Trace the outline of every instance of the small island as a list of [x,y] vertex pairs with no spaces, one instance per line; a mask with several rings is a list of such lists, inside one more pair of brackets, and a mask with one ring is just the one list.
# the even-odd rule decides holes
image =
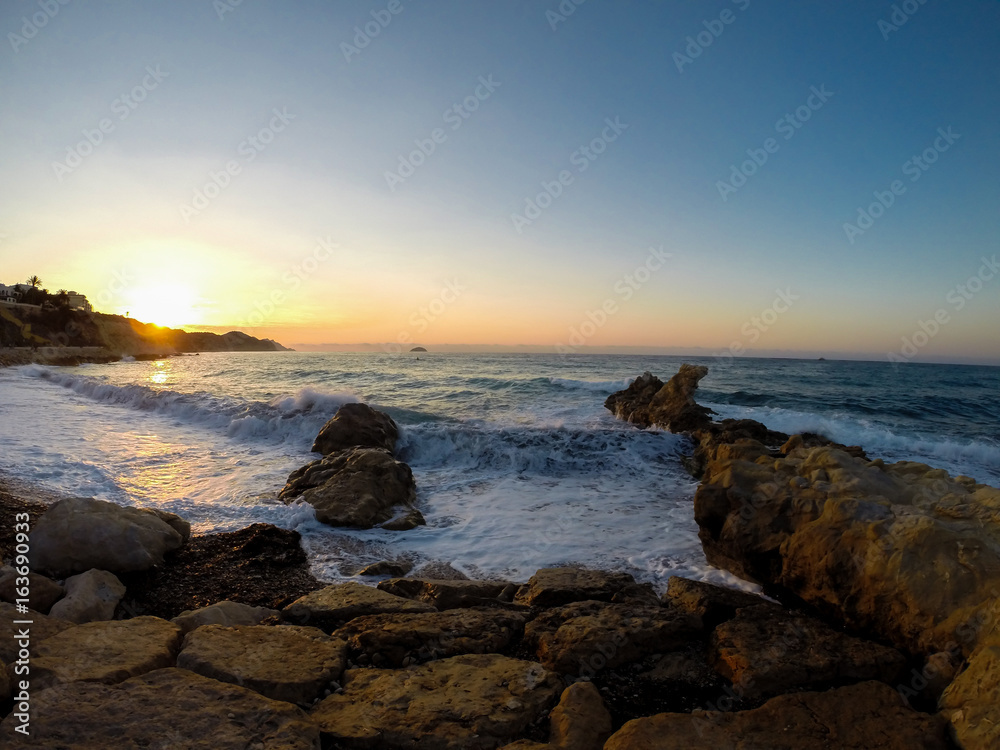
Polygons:
[[416,346],[411,349],[410,352],[426,352],[429,351],[425,348],[421,346]]

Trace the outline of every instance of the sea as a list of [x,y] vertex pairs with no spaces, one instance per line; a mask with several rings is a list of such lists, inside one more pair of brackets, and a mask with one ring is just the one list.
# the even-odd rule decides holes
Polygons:
[[[722,417],[754,418],[781,432],[818,432],[838,442],[863,446],[872,458],[920,461],[1000,487],[1000,367],[777,359],[591,355],[427,353],[275,353],[216,353],[65,368],[33,365],[0,369],[0,470],[7,479],[60,495],[95,497],[124,505],[163,508],[189,519],[196,533],[222,532],[263,521],[299,531],[316,577],[332,582],[356,579],[362,566],[383,560],[407,559],[417,567],[445,562],[470,577],[524,581],[541,567],[571,564],[630,573],[662,591],[673,574],[752,590],[754,586],[708,564],[699,543],[692,502],[697,485],[681,464],[691,447],[685,437],[622,423],[603,407],[604,399],[647,370],[667,381],[683,361],[710,367],[701,385],[698,400]],[[402,430],[396,454],[412,467],[425,526],[406,531],[340,529],[318,523],[307,503],[284,504],[276,498],[289,473],[318,456],[309,452],[314,437],[341,404],[361,400],[392,415]]]

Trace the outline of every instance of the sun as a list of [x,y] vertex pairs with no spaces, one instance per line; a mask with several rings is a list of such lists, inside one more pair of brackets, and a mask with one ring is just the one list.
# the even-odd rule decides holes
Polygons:
[[122,311],[134,320],[166,327],[180,327],[186,325],[194,325],[199,322],[195,308],[196,298],[191,288],[182,284],[159,284],[139,287],[132,289],[125,301]]

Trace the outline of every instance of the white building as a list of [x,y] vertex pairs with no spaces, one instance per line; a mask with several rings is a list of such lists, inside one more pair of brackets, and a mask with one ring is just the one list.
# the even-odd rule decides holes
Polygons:
[[17,286],[8,286],[0,283],[0,302],[15,303],[19,301],[20,293],[16,287]]
[[68,291],[67,293],[70,308],[75,309],[81,309],[92,313],[92,307],[84,295],[74,291]]

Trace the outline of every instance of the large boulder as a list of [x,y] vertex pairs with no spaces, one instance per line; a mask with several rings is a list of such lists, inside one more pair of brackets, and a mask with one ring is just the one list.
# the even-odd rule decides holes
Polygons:
[[756,460],[722,459],[709,462],[695,498],[695,514],[708,560],[741,576],[790,592],[854,629],[872,632],[913,653],[927,654],[952,650],[957,643],[966,655],[979,643],[979,623],[989,620],[1000,591],[1000,490],[917,463],[869,461],[831,446],[808,447],[791,440],[784,458],[763,457]]
[[402,510],[403,519],[411,518],[415,526],[424,522],[414,507],[416,492],[412,472],[406,464],[394,459],[389,451],[381,448],[356,447],[336,452],[302,467],[291,474],[279,497],[286,502],[299,498],[311,504],[316,510],[316,520],[335,526],[366,528],[396,520]]
[[253,691],[200,676],[182,669],[167,668],[132,678],[114,686],[77,682],[31,693],[30,738],[15,731],[21,722],[15,714],[9,715],[0,725],[0,746],[11,749],[108,750],[112,748],[183,748],[187,750],[247,750],[251,748],[280,748],[284,750],[320,750],[319,731],[299,708],[286,702],[268,699]]
[[115,573],[144,570],[162,563],[164,554],[181,546],[185,536],[153,510],[124,507],[110,502],[84,498],[67,498],[54,503],[40,518],[31,533],[31,564],[34,569],[60,576],[83,572],[95,568]]
[[312,702],[341,677],[345,664],[345,645],[343,641],[331,638],[316,628],[291,626],[236,626],[206,625],[186,634],[176,665],[207,677],[253,689],[269,698],[301,704]]
[[906,665],[906,658],[895,649],[841,633],[815,619],[787,612],[775,606],[761,605],[739,610],[735,617],[715,628],[710,640],[710,652],[715,669],[730,681],[740,698],[754,699],[804,689],[813,689],[851,682],[874,680],[894,684]]
[[357,617],[333,634],[347,641],[352,658],[357,662],[382,667],[396,667],[463,654],[494,653],[506,648],[522,634],[527,618],[525,614],[494,609],[455,609],[444,612],[434,612],[419,614],[386,614]]
[[578,601],[611,601],[618,597],[632,593],[636,586],[634,578],[626,573],[617,573],[573,567],[541,568],[529,579],[528,583],[517,591],[514,601],[524,605],[540,607],[554,607]]
[[511,591],[514,584],[504,581],[424,579],[408,578],[397,578],[378,583],[378,589],[399,596],[428,603],[440,610],[490,605],[499,605],[505,603],[504,593]]
[[220,625],[228,627],[240,625],[258,625],[267,619],[280,617],[280,611],[263,607],[256,607],[232,601],[225,600],[215,604],[194,610],[187,610],[171,620],[174,624],[178,625],[185,634],[204,625]]
[[126,588],[115,575],[107,571],[93,569],[65,579],[66,595],[51,607],[50,615],[79,624],[100,620],[108,620],[113,619],[117,606],[126,592]]
[[[971,656],[967,667],[947,688],[941,697],[939,705],[944,717],[950,721],[952,737],[963,750],[985,750],[1000,747],[1000,628],[984,641]],[[996,614],[1000,617],[1000,599],[997,599],[998,610]]]
[[294,622],[333,630],[359,616],[392,613],[410,613],[435,612],[434,607],[426,603],[414,601],[354,582],[331,585],[305,595],[283,609],[284,617]]
[[550,732],[548,744],[526,740],[521,740],[505,746],[502,750],[601,750],[612,731],[612,718],[604,704],[600,692],[591,682],[581,681],[572,684],[563,691],[559,703],[550,713]]
[[316,438],[311,450],[325,455],[353,447],[380,448],[393,453],[398,437],[398,428],[394,421],[386,414],[361,403],[349,403],[341,406],[334,417],[325,424]]
[[[29,608],[47,615],[52,605],[66,593],[64,587],[47,577],[31,572],[26,576],[20,576],[12,566],[6,566],[0,569],[0,601],[13,603],[18,599],[27,598]],[[28,594],[26,597],[19,594]]]
[[343,692],[326,698],[312,710],[311,717],[329,739],[345,748],[382,748],[390,750],[419,747],[437,750],[487,750],[509,742],[542,717],[556,701],[562,688],[559,678],[538,664],[496,655],[463,655],[398,670],[356,669],[345,672]]
[[708,428],[711,423],[712,410],[697,404],[694,397],[699,381],[708,374],[708,367],[683,364],[666,385],[648,371],[638,378],[626,389],[609,396],[604,405],[619,418],[644,428],[654,426],[676,432],[692,432]]
[[58,684],[81,681],[113,684],[144,673],[173,665],[181,639],[180,629],[175,625],[159,618],[144,616],[128,620],[93,622],[69,628],[40,642],[31,661],[31,677],[33,688],[40,689]]
[[662,598],[662,603],[700,617],[706,628],[710,629],[723,622],[732,619],[740,608],[757,606],[768,602],[762,597],[746,592],[680,577],[673,576],[668,579],[667,589]]
[[566,675],[590,678],[604,669],[634,662],[651,654],[679,649],[702,633],[700,618],[672,608],[655,605],[582,601],[547,610],[527,625],[524,640],[528,646],[536,649],[539,659],[548,668]]
[[919,713],[909,708],[895,690],[879,682],[867,682],[824,692],[805,692],[776,697],[755,710],[730,712],[695,711],[691,713],[666,713],[629,721],[605,743],[604,750],[690,750],[694,748],[731,748],[741,750],[918,750],[948,750],[944,727],[940,718]]

